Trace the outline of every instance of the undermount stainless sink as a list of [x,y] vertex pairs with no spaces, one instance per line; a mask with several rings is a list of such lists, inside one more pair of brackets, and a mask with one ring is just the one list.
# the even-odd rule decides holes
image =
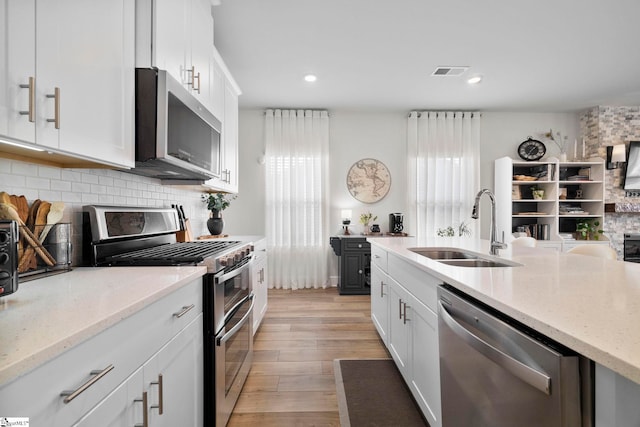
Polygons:
[[443,248],[425,247],[423,248],[409,248],[409,250],[417,254],[444,264],[463,267],[512,267],[522,265],[511,261],[488,258],[476,253],[455,248]]
[[432,259],[437,260],[460,259],[477,259],[479,255],[469,252],[467,252],[455,249],[437,248],[410,248],[409,250],[422,256]]
[[463,267],[509,267],[518,266],[519,264],[508,262],[501,262],[485,259],[448,259],[446,260],[437,260],[438,262],[449,265]]

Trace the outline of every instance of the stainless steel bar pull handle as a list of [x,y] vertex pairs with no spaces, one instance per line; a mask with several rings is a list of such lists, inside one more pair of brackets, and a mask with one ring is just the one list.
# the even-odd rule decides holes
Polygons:
[[407,322],[407,305],[405,301],[403,304],[403,324],[406,324]]
[[28,111],[20,111],[19,114],[22,115],[28,115],[29,122],[35,122],[35,77],[29,77],[28,84],[20,84],[19,87],[22,88],[29,88],[28,98],[29,96]]
[[[198,94],[200,94],[201,86],[201,78],[200,73],[199,71],[196,75],[194,72],[193,79],[193,84],[194,90],[196,90]],[[198,84],[196,89],[195,82],[196,78],[198,80]]]
[[541,372],[521,362],[510,355],[493,346],[471,332],[455,320],[445,307],[441,301],[438,301],[439,316],[443,319],[444,323],[462,340],[471,347],[491,360],[501,367],[528,384],[547,395],[551,395],[551,378],[543,372]]
[[70,402],[94,384],[112,370],[115,367],[111,364],[102,370],[97,370],[89,372],[92,376],[90,379],[75,390],[71,391],[64,391],[59,394],[65,397],[62,401],[66,404]]
[[53,122],[56,129],[60,129],[60,88],[55,87],[54,94],[47,94],[46,97],[54,99],[54,119],[46,119],[47,122]]
[[163,378],[162,374],[158,374],[158,381],[151,382],[150,384],[153,385],[158,385],[158,405],[153,405],[149,408],[157,408],[159,411],[159,415],[163,415]]
[[181,311],[179,312],[174,313],[173,316],[177,318],[180,318],[186,314],[192,309],[196,306],[193,304],[192,304],[188,306],[183,306]]
[[146,391],[145,390],[141,399],[135,399],[134,402],[142,402],[143,410],[143,422],[142,424],[136,423],[134,427],[148,427],[148,395]]
[[385,285],[383,281],[380,281],[380,297],[383,298],[384,296],[384,289],[383,289]]

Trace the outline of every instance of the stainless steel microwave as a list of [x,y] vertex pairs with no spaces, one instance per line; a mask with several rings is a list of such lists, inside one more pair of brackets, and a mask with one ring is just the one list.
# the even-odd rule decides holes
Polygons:
[[189,184],[200,183],[212,178],[220,176],[221,164],[221,122],[182,85],[164,70],[137,68],[135,80],[135,141],[135,168],[128,172],[160,179],[175,184]]

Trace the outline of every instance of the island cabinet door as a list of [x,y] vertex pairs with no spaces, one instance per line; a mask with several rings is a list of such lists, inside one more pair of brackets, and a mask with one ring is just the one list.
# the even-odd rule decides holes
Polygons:
[[406,382],[409,383],[410,379],[409,352],[409,333],[408,320],[406,315],[410,296],[407,291],[394,280],[389,277],[389,324],[388,347],[391,354]]
[[441,413],[439,357],[438,334],[438,319],[435,313],[411,295],[408,304],[407,321],[410,326],[409,359],[411,378],[409,385],[413,395],[431,427],[438,427],[442,425]]
[[389,278],[375,263],[371,263],[371,314],[372,320],[383,342],[388,346],[389,311]]

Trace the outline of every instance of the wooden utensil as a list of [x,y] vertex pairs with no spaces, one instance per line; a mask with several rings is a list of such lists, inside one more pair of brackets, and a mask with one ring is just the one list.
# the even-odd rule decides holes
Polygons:
[[22,221],[26,223],[28,217],[29,209],[29,205],[25,196],[21,195],[17,197],[17,202],[16,209]]
[[55,260],[47,250],[40,243],[34,234],[28,229],[20,218],[18,214],[11,204],[0,202],[0,218],[14,220],[21,226],[19,230],[25,237],[27,241],[34,249],[47,265],[51,266],[55,265]]
[[53,226],[61,220],[63,216],[65,206],[63,202],[52,202],[49,211],[46,218],[46,225],[40,234],[39,239],[40,243],[43,243]]
[[8,204],[12,204],[11,203],[10,195],[7,193],[3,191],[1,192],[0,193],[0,203]]
[[[46,226],[47,218],[51,204],[45,201],[41,201],[38,206],[33,221],[33,226],[29,227],[38,241],[41,246],[41,241],[38,237]],[[35,247],[26,248],[19,261],[18,270],[20,273],[37,268],[37,263]]]
[[25,221],[28,228],[33,229],[35,225],[36,216],[38,208],[41,203],[41,199],[36,199],[32,204],[28,212],[27,220]]

